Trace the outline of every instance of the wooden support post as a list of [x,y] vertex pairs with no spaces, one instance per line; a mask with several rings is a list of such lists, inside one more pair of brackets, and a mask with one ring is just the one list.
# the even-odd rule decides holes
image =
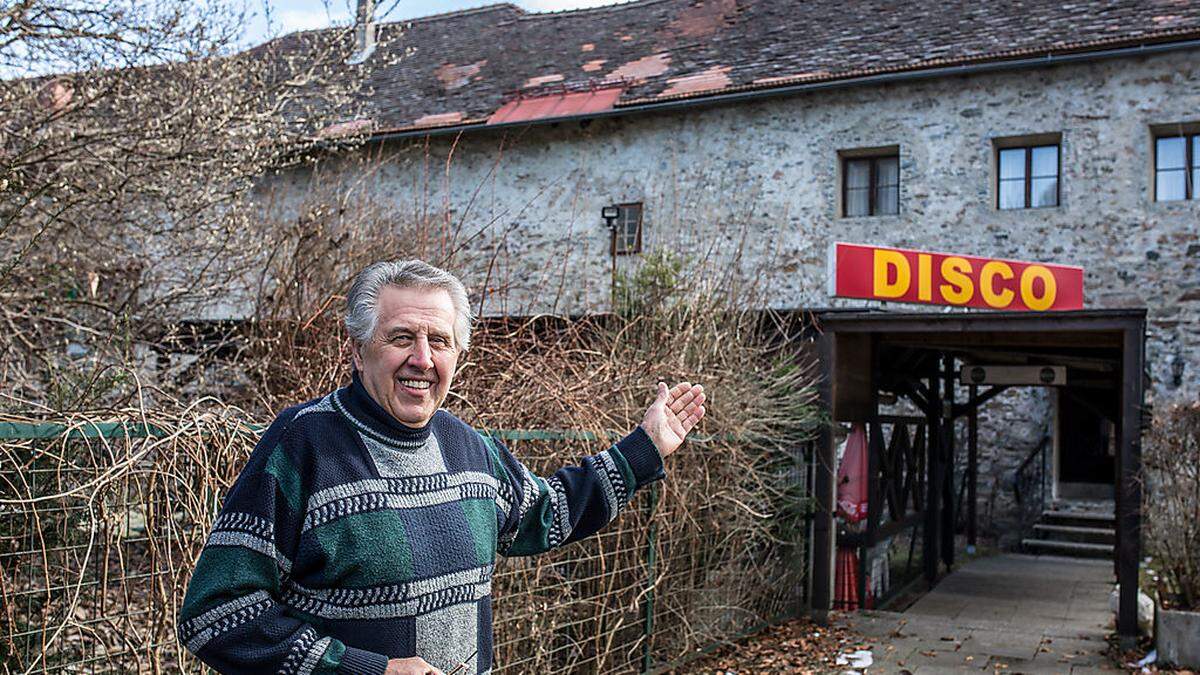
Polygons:
[[[973,405],[970,410],[968,418],[968,499],[968,552],[974,555],[977,542],[977,494],[978,472],[978,405]],[[968,394],[970,401],[977,397],[977,385],[970,385]]]
[[[1115,525],[1114,536],[1114,554],[1112,558],[1113,576],[1120,579],[1120,555],[1123,530],[1120,524],[1119,516],[1122,512],[1121,507],[1123,497],[1121,488],[1123,457],[1122,447],[1118,445],[1115,458],[1114,473],[1115,471],[1114,508]],[[1122,417],[1118,411],[1116,422],[1114,422],[1114,434],[1118,444],[1123,444]],[[1123,400],[1123,393],[1117,396]]]
[[833,601],[834,581],[835,540],[834,519],[836,480],[836,453],[833,437],[832,383],[835,365],[835,332],[830,330],[821,335],[818,341],[821,377],[818,385],[819,405],[828,414],[830,422],[821,425],[817,436],[814,457],[815,509],[813,525],[812,590],[812,611],[814,620],[822,624],[827,623]]
[[955,423],[953,412],[955,393],[954,356],[943,355],[943,401],[941,405],[943,441],[941,445],[944,475],[942,485],[943,494],[941,555],[948,571],[952,570],[955,556],[956,505],[954,485],[955,453]]
[[1123,332],[1122,351],[1122,385],[1120,405],[1120,447],[1118,467],[1117,512],[1117,549],[1118,581],[1120,588],[1117,627],[1122,647],[1135,645],[1138,637],[1137,612],[1141,534],[1141,442],[1143,398],[1144,341],[1145,329],[1143,318],[1135,327],[1126,328]]
[[[857,580],[858,595],[861,608],[869,608],[867,604],[867,583],[870,570],[871,556],[876,541],[877,525],[881,508],[880,498],[881,492],[878,479],[879,463],[878,449],[882,443],[882,427],[876,414],[867,424],[868,482],[868,513],[858,556],[859,576]],[[872,396],[877,399],[877,395]]]
[[926,464],[927,473],[923,552],[923,562],[925,578],[930,588],[935,583],[938,573],[940,534],[940,499],[942,492],[941,447],[941,400],[937,395],[939,390],[937,384],[938,375],[935,364],[934,373],[930,375],[929,398],[929,406],[927,412],[928,440],[926,452],[927,457]]

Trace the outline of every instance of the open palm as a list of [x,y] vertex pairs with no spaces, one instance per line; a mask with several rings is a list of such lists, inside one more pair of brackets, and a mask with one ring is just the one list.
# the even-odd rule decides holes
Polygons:
[[649,435],[664,458],[676,451],[682,444],[686,436],[705,415],[704,402],[706,398],[702,386],[684,382],[678,383],[669,389],[664,382],[658,382],[656,398],[646,412],[641,424],[644,431]]

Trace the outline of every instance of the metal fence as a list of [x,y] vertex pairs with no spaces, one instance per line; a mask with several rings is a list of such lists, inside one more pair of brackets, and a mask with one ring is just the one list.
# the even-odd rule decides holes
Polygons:
[[[0,668],[5,672],[192,672],[201,668],[174,640],[175,621],[190,572],[224,493],[256,442],[258,429],[226,413],[186,413],[168,418],[131,417],[114,423],[77,420],[38,424],[0,422]],[[762,475],[751,478],[769,488],[770,498],[743,494],[717,471],[722,456],[711,447],[737,448],[736,439],[699,439],[690,455],[672,458],[671,478],[652,487],[600,535],[542,556],[499,560],[494,580],[496,672],[651,672],[665,669],[796,612],[807,603],[809,500],[812,485],[811,446],[793,448],[761,462]],[[543,430],[490,431],[535,471],[548,472],[609,442],[590,433]]]

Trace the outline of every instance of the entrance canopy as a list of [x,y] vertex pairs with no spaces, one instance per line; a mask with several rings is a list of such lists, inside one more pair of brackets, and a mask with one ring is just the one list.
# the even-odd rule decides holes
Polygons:
[[[1112,423],[1116,442],[1115,493],[1117,524],[1115,564],[1121,591],[1118,630],[1124,638],[1137,636],[1136,601],[1140,540],[1140,440],[1143,391],[1145,309],[1036,313],[1032,312],[912,313],[831,311],[818,315],[823,401],[835,422],[864,422],[880,428],[891,421],[912,425],[914,418],[895,420],[879,413],[880,397],[904,397],[924,414],[914,419],[928,438],[928,460],[914,461],[921,497],[913,499],[913,512],[900,522],[885,523],[889,499],[894,512],[898,489],[889,490],[886,480],[901,479],[880,430],[872,439],[872,515],[866,533],[854,537],[863,547],[875,545],[875,531],[895,532],[907,521],[922,521],[927,582],[936,583],[939,560],[948,568],[953,565],[953,540],[955,525],[954,418],[970,416],[971,470],[961,477],[969,491],[967,523],[973,540],[975,491],[974,414],[978,407],[1010,386],[1062,385],[1071,396]],[[831,608],[836,540],[834,517],[836,459],[832,429],[826,429],[818,441],[818,472],[816,490],[819,511],[814,533],[813,606],[818,615]],[[970,392],[965,400],[954,400],[959,386]]]

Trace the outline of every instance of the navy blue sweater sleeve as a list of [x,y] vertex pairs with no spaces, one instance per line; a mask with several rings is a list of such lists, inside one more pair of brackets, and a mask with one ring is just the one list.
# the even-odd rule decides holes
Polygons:
[[663,461],[653,442],[642,428],[638,428],[604,452],[585,458],[580,466],[563,467],[547,478],[535,476],[498,441],[486,439],[493,448],[500,468],[502,506],[508,515],[498,540],[499,553],[510,556],[533,555],[590,536],[617,516],[638,488],[663,477]]
[[224,502],[190,580],[178,623],[178,638],[188,650],[219,673],[255,673],[382,675],[388,659],[382,654],[356,649],[319,633],[318,629],[286,613],[279,601],[283,581],[291,570],[304,512],[300,472],[284,441],[287,435],[282,415],[263,437]]

